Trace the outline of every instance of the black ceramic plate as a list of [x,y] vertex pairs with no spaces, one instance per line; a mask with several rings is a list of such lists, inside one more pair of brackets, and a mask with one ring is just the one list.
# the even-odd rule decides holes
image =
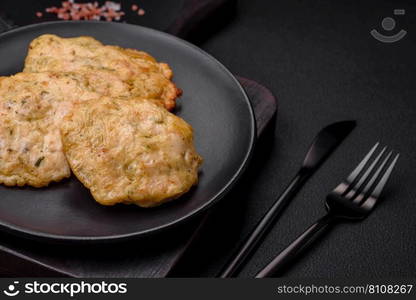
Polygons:
[[104,43],[139,49],[149,52],[159,60],[169,63],[174,72],[174,81],[185,92],[178,102],[175,113],[191,124],[194,128],[196,149],[204,158],[199,185],[179,199],[156,208],[145,209],[134,206],[118,205],[111,207],[104,207],[95,202],[86,188],[74,177],[41,189],[26,187],[21,188],[0,186],[0,228],[18,234],[33,238],[53,240],[62,242],[69,241],[111,241],[131,238],[164,229],[183,221],[203,210],[224,196],[243,171],[252,152],[255,138],[255,120],[250,104],[241,86],[225,67],[212,57],[193,45],[170,35],[147,28],[127,24],[96,22],[53,22],[24,27],[0,35],[0,75],[10,75],[22,70],[24,60],[29,42],[41,34],[51,33],[66,37],[85,35],[93,36]]

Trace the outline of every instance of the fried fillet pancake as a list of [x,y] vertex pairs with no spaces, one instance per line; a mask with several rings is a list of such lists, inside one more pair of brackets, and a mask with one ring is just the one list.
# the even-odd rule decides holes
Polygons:
[[115,96],[130,96],[130,90],[127,84],[116,78],[110,73],[103,71],[98,71],[93,73],[53,73],[49,72],[43,73],[22,73],[9,77],[0,77],[0,182],[9,185],[29,185],[37,187],[45,186],[52,181],[58,181],[70,175],[70,171],[63,152],[60,134],[58,127],[63,118],[72,108],[75,103],[98,98],[104,95]]
[[[51,81],[47,75],[30,74],[10,77],[4,77],[0,79],[0,182],[8,186],[17,185],[21,186],[26,184],[38,187],[44,186],[53,181],[58,181],[70,175],[70,170],[63,153],[59,130],[55,124],[55,120],[61,112],[67,110],[65,102],[59,111],[54,102],[60,102],[61,97],[56,95],[61,93],[62,85],[55,80]],[[40,81],[32,81],[34,76]]]
[[170,81],[173,75],[172,71],[167,64],[158,62],[151,56],[147,53],[131,49],[126,49],[115,46],[104,45],[98,41],[91,37],[61,38],[55,35],[46,34],[39,37],[31,42],[25,64],[24,72],[43,72],[47,71],[60,72],[69,72],[105,70],[112,72],[122,80],[134,87],[132,93],[139,97],[151,99],[159,99],[167,109],[172,110],[175,106],[175,100],[182,92]]
[[[0,183],[11,186],[16,185],[21,186],[27,184],[36,187],[46,186],[50,181],[58,181],[70,175],[70,170],[63,152],[58,129],[50,119],[45,119],[41,117],[51,109],[46,103],[40,103],[32,105],[26,104],[22,105],[22,99],[20,103],[14,102],[2,101],[0,109],[0,174]],[[33,117],[27,115],[26,112],[30,112]],[[41,118],[36,118],[37,114]]]
[[74,110],[66,116],[61,126],[62,139],[65,153],[72,170],[76,176],[91,192],[96,201],[104,205],[113,205],[117,203],[133,203],[143,207],[149,207],[158,205],[168,200],[176,198],[189,190],[198,181],[198,168],[201,163],[201,157],[197,154],[193,145],[193,135],[191,126],[183,120],[151,102],[146,100],[138,101],[134,99],[127,100],[104,97],[98,101],[89,101],[77,104]]

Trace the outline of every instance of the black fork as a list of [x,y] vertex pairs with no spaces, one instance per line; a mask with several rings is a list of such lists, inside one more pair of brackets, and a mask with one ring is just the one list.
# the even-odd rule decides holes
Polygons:
[[377,143],[347,178],[347,179],[340,184],[327,196],[326,201],[327,214],[310,227],[277,256],[263,269],[255,277],[260,278],[268,277],[272,275],[280,275],[283,270],[305,249],[314,241],[324,233],[326,228],[337,221],[344,219],[349,220],[362,220],[372,212],[389,177],[399,157],[398,153],[394,155],[393,151],[387,152],[385,147],[380,151],[379,143]]

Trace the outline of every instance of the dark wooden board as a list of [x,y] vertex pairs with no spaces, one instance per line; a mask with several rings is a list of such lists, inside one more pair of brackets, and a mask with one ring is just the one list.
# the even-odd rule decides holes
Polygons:
[[[165,233],[144,239],[123,244],[76,247],[65,247],[34,242],[14,237],[4,233],[0,233],[0,274],[7,276],[62,276],[85,277],[165,277],[188,247],[203,226],[209,214],[205,214]],[[181,14],[164,30],[185,38],[195,34],[199,30],[203,32],[207,19],[223,14],[228,6],[235,1],[219,0],[191,0],[183,2]],[[261,134],[276,112],[276,100],[267,88],[249,79],[238,77],[238,79],[246,91],[254,108],[257,124],[257,134]],[[0,32],[10,29],[13,25],[7,18],[7,13],[0,16]]]

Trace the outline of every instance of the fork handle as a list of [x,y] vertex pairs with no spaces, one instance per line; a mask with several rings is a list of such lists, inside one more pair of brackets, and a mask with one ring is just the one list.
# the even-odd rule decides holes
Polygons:
[[296,239],[285,249],[278,255],[265,267],[254,277],[258,278],[262,278],[269,277],[273,275],[279,275],[288,264],[292,262],[311,244],[324,233],[325,233],[328,226],[332,224],[335,218],[332,214],[327,214],[312,225],[303,233]]

